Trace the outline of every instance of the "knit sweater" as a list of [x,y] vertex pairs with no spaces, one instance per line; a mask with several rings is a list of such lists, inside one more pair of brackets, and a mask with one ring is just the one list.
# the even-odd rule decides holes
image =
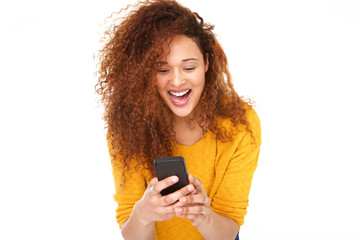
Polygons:
[[[253,175],[256,168],[260,150],[261,138],[260,122],[256,113],[253,109],[249,109],[246,114],[252,133],[245,130],[245,126],[238,127],[237,133],[233,136],[231,141],[225,142],[216,139],[215,135],[209,130],[201,140],[190,146],[178,144],[173,156],[184,156],[188,173],[201,180],[204,188],[211,202],[210,206],[212,210],[218,214],[232,218],[240,227],[244,222],[244,218],[247,212],[249,192]],[[146,170],[140,171],[134,171],[135,162],[134,166],[130,166],[130,171],[124,175],[119,168],[113,167],[113,173],[115,184],[115,191],[114,198],[118,205],[116,212],[117,221],[120,227],[126,219],[128,219],[136,202],[141,198],[150,180],[150,174]],[[155,223],[155,238],[160,240],[165,239],[203,239],[196,227],[192,226],[190,220],[181,218],[175,216],[167,221],[160,221]],[[229,119],[221,119],[218,123],[228,130],[231,128],[232,124]],[[121,177],[126,177],[126,184],[121,187],[119,186]]]

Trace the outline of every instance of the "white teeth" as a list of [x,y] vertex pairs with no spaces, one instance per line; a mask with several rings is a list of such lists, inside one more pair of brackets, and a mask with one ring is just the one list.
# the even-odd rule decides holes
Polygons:
[[170,91],[171,94],[176,96],[179,97],[183,96],[189,92],[190,90],[189,88],[188,90],[181,92],[174,92]]

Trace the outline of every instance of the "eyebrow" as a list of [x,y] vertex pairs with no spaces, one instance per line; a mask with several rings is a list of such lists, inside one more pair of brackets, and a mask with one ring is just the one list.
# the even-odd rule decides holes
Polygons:
[[182,62],[185,62],[193,60],[198,61],[200,60],[196,58],[186,58],[188,59],[183,59]]
[[[187,59],[183,59],[182,62],[193,61],[191,60],[199,61],[199,59],[195,58],[185,58]],[[165,61],[158,61],[160,62],[156,62],[156,64],[167,64],[167,62]]]

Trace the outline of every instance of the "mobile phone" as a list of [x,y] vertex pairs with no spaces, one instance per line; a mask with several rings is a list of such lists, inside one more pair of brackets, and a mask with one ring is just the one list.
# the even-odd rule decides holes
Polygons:
[[179,179],[179,181],[165,189],[161,191],[161,195],[167,195],[180,189],[185,186],[189,184],[188,176],[184,158],[181,156],[174,156],[170,157],[166,157],[156,158],[154,162],[155,169],[158,180],[160,181],[168,177],[173,176],[177,176]]

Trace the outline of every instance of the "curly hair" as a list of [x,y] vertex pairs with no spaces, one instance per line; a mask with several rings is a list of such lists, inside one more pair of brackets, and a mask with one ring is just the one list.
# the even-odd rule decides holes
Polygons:
[[[214,26],[204,22],[200,16],[172,0],[148,0],[132,5],[136,9],[126,8],[121,10],[116,14],[125,14],[125,17],[117,18],[120,22],[112,26],[105,34],[104,45],[99,52],[99,59],[98,82],[95,87],[105,108],[104,118],[108,132],[108,140],[111,147],[110,152],[113,164],[122,164],[123,171],[128,171],[130,162],[135,159],[137,163],[136,168],[143,167],[151,172],[154,177],[153,159],[157,157],[171,156],[176,146],[175,137],[172,122],[173,115],[156,90],[156,60],[161,57],[164,51],[161,47],[176,35],[184,35],[194,40],[198,46],[205,60],[208,56],[209,66],[205,76],[205,86],[198,104],[195,109],[196,115],[201,117],[192,120],[200,125],[205,135],[206,130],[213,132],[218,140],[224,141],[230,141],[239,124],[245,125],[247,131],[251,131],[244,115],[250,105],[235,92],[228,68],[227,57],[212,31]],[[230,118],[233,126],[232,130],[226,130],[218,124],[221,117]]]

